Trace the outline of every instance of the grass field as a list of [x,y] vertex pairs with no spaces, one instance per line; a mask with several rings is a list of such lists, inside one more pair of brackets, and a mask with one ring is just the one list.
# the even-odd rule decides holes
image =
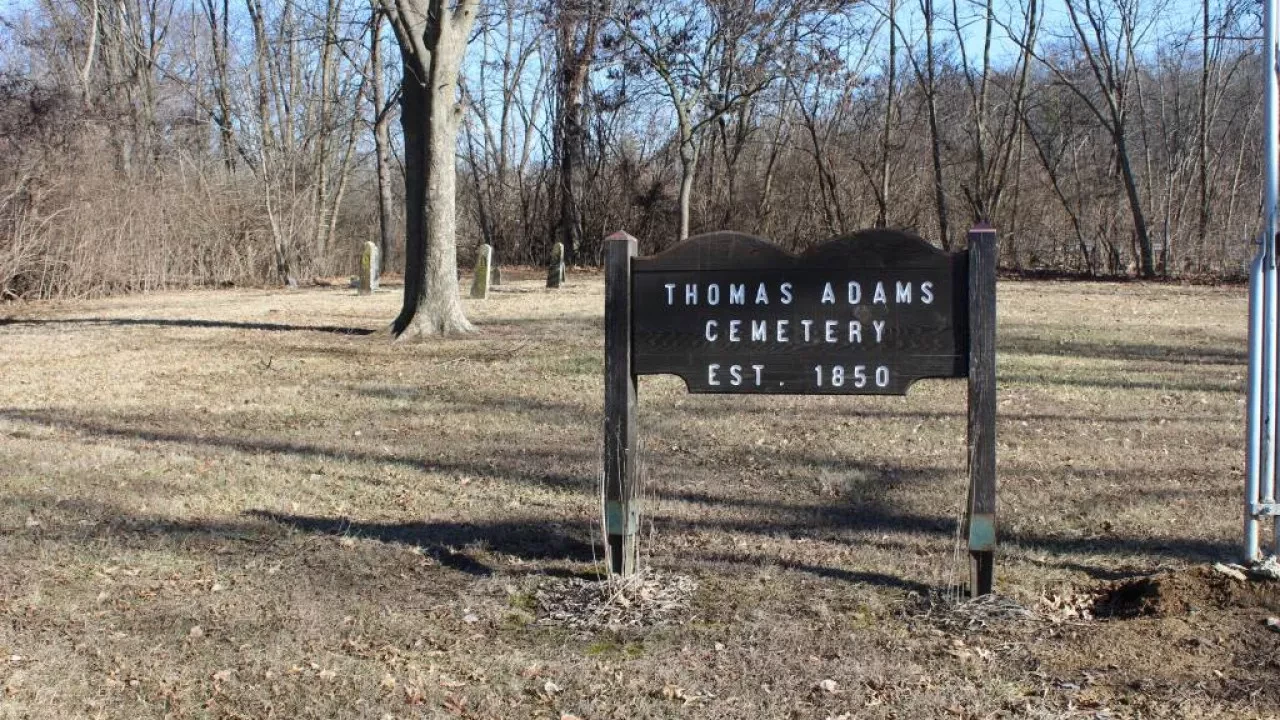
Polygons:
[[964,382],[924,381],[905,398],[688,396],[676,378],[643,378],[640,385],[645,493],[644,585],[618,589],[613,604],[597,601],[602,381],[601,278],[582,274],[553,294],[537,279],[510,281],[484,302],[466,301],[479,334],[416,345],[393,344],[381,331],[399,307],[397,291],[359,298],[347,289],[229,290],[0,308],[0,718],[703,718],[1280,717],[1280,636],[1262,624],[1280,610],[1280,592],[1205,572],[1206,563],[1236,559],[1241,530],[1246,306],[1243,288],[1001,282],[999,310],[999,461],[1001,532],[996,605],[953,605],[967,562],[955,530],[964,502]]

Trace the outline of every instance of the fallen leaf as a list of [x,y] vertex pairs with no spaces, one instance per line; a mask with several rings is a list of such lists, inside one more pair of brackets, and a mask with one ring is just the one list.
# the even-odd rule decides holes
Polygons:
[[829,678],[818,683],[818,687],[823,691],[829,694],[835,694],[839,692],[839,687],[837,682]]
[[445,709],[451,713],[457,715],[463,715],[466,711],[467,698],[453,695],[448,695],[445,699],[442,704]]

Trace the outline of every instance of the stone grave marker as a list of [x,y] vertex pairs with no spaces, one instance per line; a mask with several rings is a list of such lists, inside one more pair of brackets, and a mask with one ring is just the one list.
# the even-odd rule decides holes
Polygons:
[[487,244],[483,244],[478,248],[471,292],[471,299],[487,299],[490,281],[490,272],[492,257],[492,247]]
[[547,285],[548,288],[557,288],[561,287],[565,280],[564,247],[562,243],[557,242],[552,246],[551,258],[548,270]]
[[363,247],[361,258],[360,272],[358,282],[358,294],[363,295],[368,295],[378,288],[378,281],[380,273],[380,253],[376,244],[372,242],[366,242]]

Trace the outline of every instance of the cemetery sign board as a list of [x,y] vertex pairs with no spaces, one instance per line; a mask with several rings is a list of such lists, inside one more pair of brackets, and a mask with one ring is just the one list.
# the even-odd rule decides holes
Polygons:
[[632,301],[633,373],[638,374],[673,374],[683,377],[691,393],[903,394],[914,381],[924,378],[965,376],[968,367],[967,274],[966,255],[942,252],[919,238],[901,232],[870,231],[828,242],[798,257],[751,236],[734,233],[707,234],[656,256],[632,260]]
[[976,596],[993,590],[995,537],[995,231],[982,225],[969,232],[966,250],[948,253],[909,233],[872,229],[823,243],[798,256],[754,236],[721,232],[694,237],[652,257],[636,257],[637,240],[621,232],[606,239],[604,513],[611,571],[624,574],[633,571],[640,510],[636,478],[636,376],[647,374],[677,374],[692,393],[903,395],[917,379],[967,377],[969,388],[968,426],[969,494],[965,522],[971,558],[971,593]]

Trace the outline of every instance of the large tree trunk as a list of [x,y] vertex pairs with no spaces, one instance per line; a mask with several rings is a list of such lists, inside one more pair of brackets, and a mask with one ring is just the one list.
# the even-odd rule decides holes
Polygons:
[[564,146],[561,150],[559,172],[560,208],[557,235],[564,248],[566,265],[572,265],[578,262],[582,235],[579,200],[575,185],[575,179],[582,140],[580,103],[570,99],[571,107],[561,109],[564,114],[562,136],[561,140]]
[[[585,137],[583,126],[583,100],[586,83],[603,15],[594,4],[562,0],[557,6],[557,50],[558,60],[556,94],[556,149],[558,156],[558,189],[559,209],[556,232],[557,240],[563,244],[565,265],[571,265],[580,262],[582,223],[578,187]],[[583,34],[579,42],[579,28]]]
[[[455,98],[459,66],[474,15],[474,7],[465,5],[451,12],[441,0],[434,0],[426,11],[420,31],[410,22],[410,33],[421,32],[419,37],[411,37],[408,48],[400,32],[404,68],[401,103],[401,122],[405,140],[406,240],[405,290],[402,310],[391,328],[399,339],[473,331],[463,312],[457,284],[455,192],[456,188],[456,140],[461,111]],[[414,47],[423,48],[426,52],[413,52]]]
[[582,47],[578,48],[573,26],[566,17],[566,26],[560,29],[560,61],[557,105],[559,138],[559,214],[557,236],[564,248],[566,265],[577,264],[581,247],[582,227],[577,183],[585,137],[583,127],[583,96],[599,23],[597,16],[587,20],[588,25]]

